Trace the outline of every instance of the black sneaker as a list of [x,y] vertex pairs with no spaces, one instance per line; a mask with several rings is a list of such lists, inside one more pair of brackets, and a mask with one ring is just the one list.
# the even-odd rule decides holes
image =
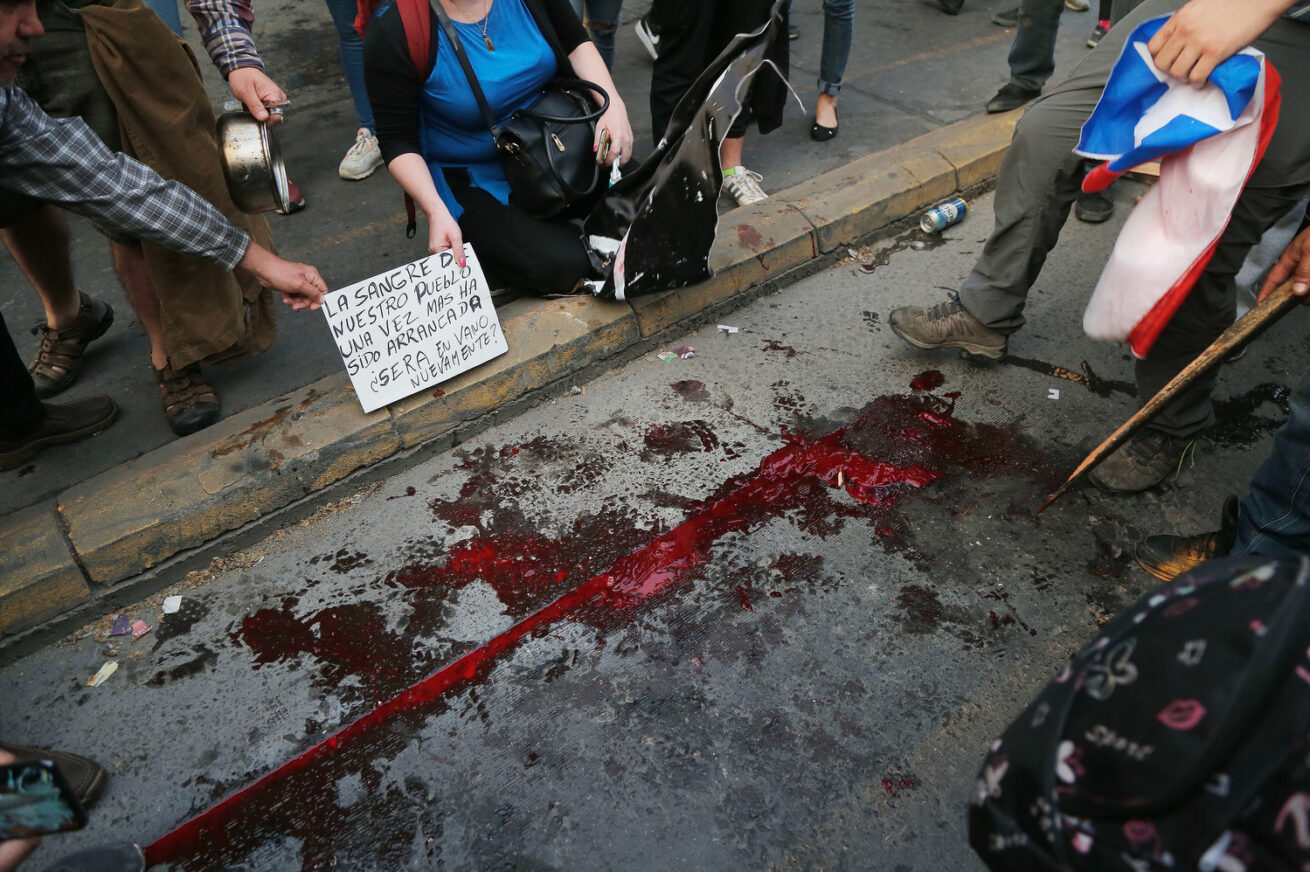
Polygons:
[[1146,429],[1111,454],[1088,474],[1088,478],[1098,488],[1108,493],[1121,494],[1137,493],[1163,483],[1170,475],[1179,473],[1189,453],[1194,454],[1195,440],[1175,438],[1157,430]]
[[1088,48],[1095,48],[1108,31],[1109,27],[1109,21],[1098,21],[1086,44]]
[[1228,555],[1232,550],[1235,540],[1238,515],[1238,499],[1231,495],[1225,502],[1222,508],[1220,530],[1191,536],[1165,535],[1154,535],[1146,537],[1136,546],[1135,556],[1140,566],[1157,579],[1167,582],[1207,561]]
[[649,54],[652,60],[658,60],[660,36],[657,30],[650,25],[648,13],[639,18],[635,26],[636,35]]
[[1104,191],[1090,193],[1080,192],[1075,205],[1075,216],[1081,221],[1088,223],[1101,223],[1107,221],[1114,213],[1114,200]]
[[986,111],[991,114],[1001,113],[1015,109],[1040,96],[1040,90],[1029,89],[1012,83],[1006,83],[986,105]]
[[0,441],[0,470],[12,469],[30,460],[46,447],[73,442],[94,435],[112,424],[118,413],[118,408],[112,399],[106,396],[95,396],[68,403],[42,403],[43,417],[41,425],[31,433],[19,438]]
[[967,353],[995,360],[1001,359],[1006,354],[1007,340],[1005,335],[986,326],[963,307],[954,293],[947,300],[928,309],[910,306],[894,310],[889,317],[889,325],[896,334],[910,344],[923,349],[955,348]]

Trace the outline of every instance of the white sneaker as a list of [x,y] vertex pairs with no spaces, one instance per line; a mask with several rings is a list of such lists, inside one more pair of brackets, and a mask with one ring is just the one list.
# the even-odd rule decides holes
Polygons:
[[724,171],[723,188],[742,206],[751,205],[765,200],[769,197],[762,189],[758,183],[762,180],[762,176],[741,166],[737,166],[730,170]]
[[643,15],[635,25],[635,31],[638,38],[653,60],[658,59],[660,38],[658,33],[651,28],[647,20],[647,16]]
[[349,180],[361,180],[371,175],[383,162],[377,138],[367,128],[359,128],[354,145],[348,150],[339,167],[339,174],[341,178]]

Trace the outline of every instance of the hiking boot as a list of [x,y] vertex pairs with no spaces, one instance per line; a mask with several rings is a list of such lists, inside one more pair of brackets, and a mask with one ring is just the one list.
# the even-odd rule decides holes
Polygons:
[[44,399],[57,395],[72,384],[79,372],[87,345],[104,334],[113,323],[113,310],[107,303],[79,292],[80,304],[78,313],[71,324],[61,329],[53,329],[43,322],[33,327],[32,333],[42,335],[41,346],[36,359],[29,367],[38,397]]
[[1014,110],[1039,96],[1041,92],[1010,83],[1006,83],[986,105],[986,111],[990,114],[994,114]]
[[724,171],[723,182],[724,189],[742,206],[750,205],[767,200],[768,196],[762,189],[758,183],[762,180],[762,176],[741,166]]
[[103,766],[88,758],[66,752],[5,743],[0,743],[0,748],[11,753],[19,763],[33,760],[48,759],[55,763],[81,806],[85,809],[95,800],[102,788],[107,774]]
[[377,137],[366,128],[360,128],[357,133],[355,142],[345,155],[339,166],[339,177],[348,180],[361,180],[368,177],[384,163]]
[[1103,223],[1113,215],[1114,209],[1114,200],[1104,191],[1096,192],[1080,192],[1075,205],[1075,216],[1081,221],[1088,223]]
[[112,399],[106,396],[95,396],[68,403],[42,403],[43,418],[39,427],[31,433],[19,438],[6,440],[0,439],[0,470],[12,469],[30,460],[43,449],[53,445],[70,443],[94,435],[109,426],[117,418],[118,408]]
[[1019,9],[1017,7],[998,12],[991,17],[991,22],[996,25],[1005,28],[1016,28],[1018,24]]
[[1137,493],[1162,483],[1172,474],[1178,474],[1189,452],[1194,453],[1195,440],[1191,439],[1174,438],[1158,430],[1146,429],[1111,454],[1088,474],[1089,480],[1098,488],[1108,493],[1121,494]]
[[994,360],[1004,357],[1007,345],[1007,336],[988,327],[963,308],[956,294],[952,293],[947,301],[938,304],[929,309],[912,306],[894,310],[889,317],[889,326],[898,336],[910,344],[923,349],[955,348],[970,354]]
[[210,426],[219,418],[220,407],[216,394],[201,372],[199,364],[193,364],[178,371],[170,363],[161,370],[156,370],[165,415],[170,427],[177,436],[185,436]]
[[1140,566],[1157,579],[1167,582],[1207,561],[1225,556],[1231,551],[1235,541],[1238,512],[1238,499],[1231,495],[1222,506],[1220,530],[1191,536],[1167,535],[1151,535],[1140,541],[1135,550],[1135,556]]
[[649,21],[649,13],[640,17],[635,26],[635,33],[653,61],[658,59],[660,38],[658,31],[653,28]]

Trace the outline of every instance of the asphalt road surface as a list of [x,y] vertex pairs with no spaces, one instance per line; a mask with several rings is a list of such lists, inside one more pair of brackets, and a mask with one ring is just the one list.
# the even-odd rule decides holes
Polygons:
[[[47,839],[32,867],[87,843],[134,839],[164,868],[195,870],[867,869],[927,872],[981,868],[966,845],[965,810],[983,749],[1065,659],[1151,584],[1131,561],[1131,545],[1146,531],[1208,529],[1226,493],[1240,491],[1285,411],[1285,389],[1306,349],[1293,322],[1281,325],[1220,378],[1220,423],[1193,468],[1161,492],[1122,499],[1079,488],[1039,517],[1034,511],[1084,452],[1132,410],[1131,364],[1120,349],[1083,338],[1077,318],[1118,225],[1071,225],[1031,298],[1029,328],[1014,337],[1011,362],[989,365],[908,349],[884,325],[892,307],[936,300],[966,272],[988,230],[989,197],[941,238],[908,233],[855,250],[840,263],[722,317],[732,335],[707,324],[449,451],[412,457],[412,465],[122,611],[153,628],[139,639],[107,636],[113,614],[1,670],[0,736],[90,754],[110,767],[109,787],[81,833]],[[99,688],[84,685],[110,659],[120,668]],[[696,356],[663,361],[656,353],[687,346]],[[166,594],[182,595],[181,611],[161,616]]]

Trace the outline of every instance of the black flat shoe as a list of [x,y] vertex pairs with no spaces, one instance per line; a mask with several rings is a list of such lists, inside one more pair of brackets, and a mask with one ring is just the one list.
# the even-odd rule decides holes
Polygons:
[[810,129],[810,138],[815,141],[819,142],[823,142],[833,139],[838,133],[839,127],[827,127],[814,122]]
[[837,136],[839,129],[839,124],[829,127],[819,124],[815,119],[810,129],[810,138],[815,141],[820,142],[825,142],[830,140]]

